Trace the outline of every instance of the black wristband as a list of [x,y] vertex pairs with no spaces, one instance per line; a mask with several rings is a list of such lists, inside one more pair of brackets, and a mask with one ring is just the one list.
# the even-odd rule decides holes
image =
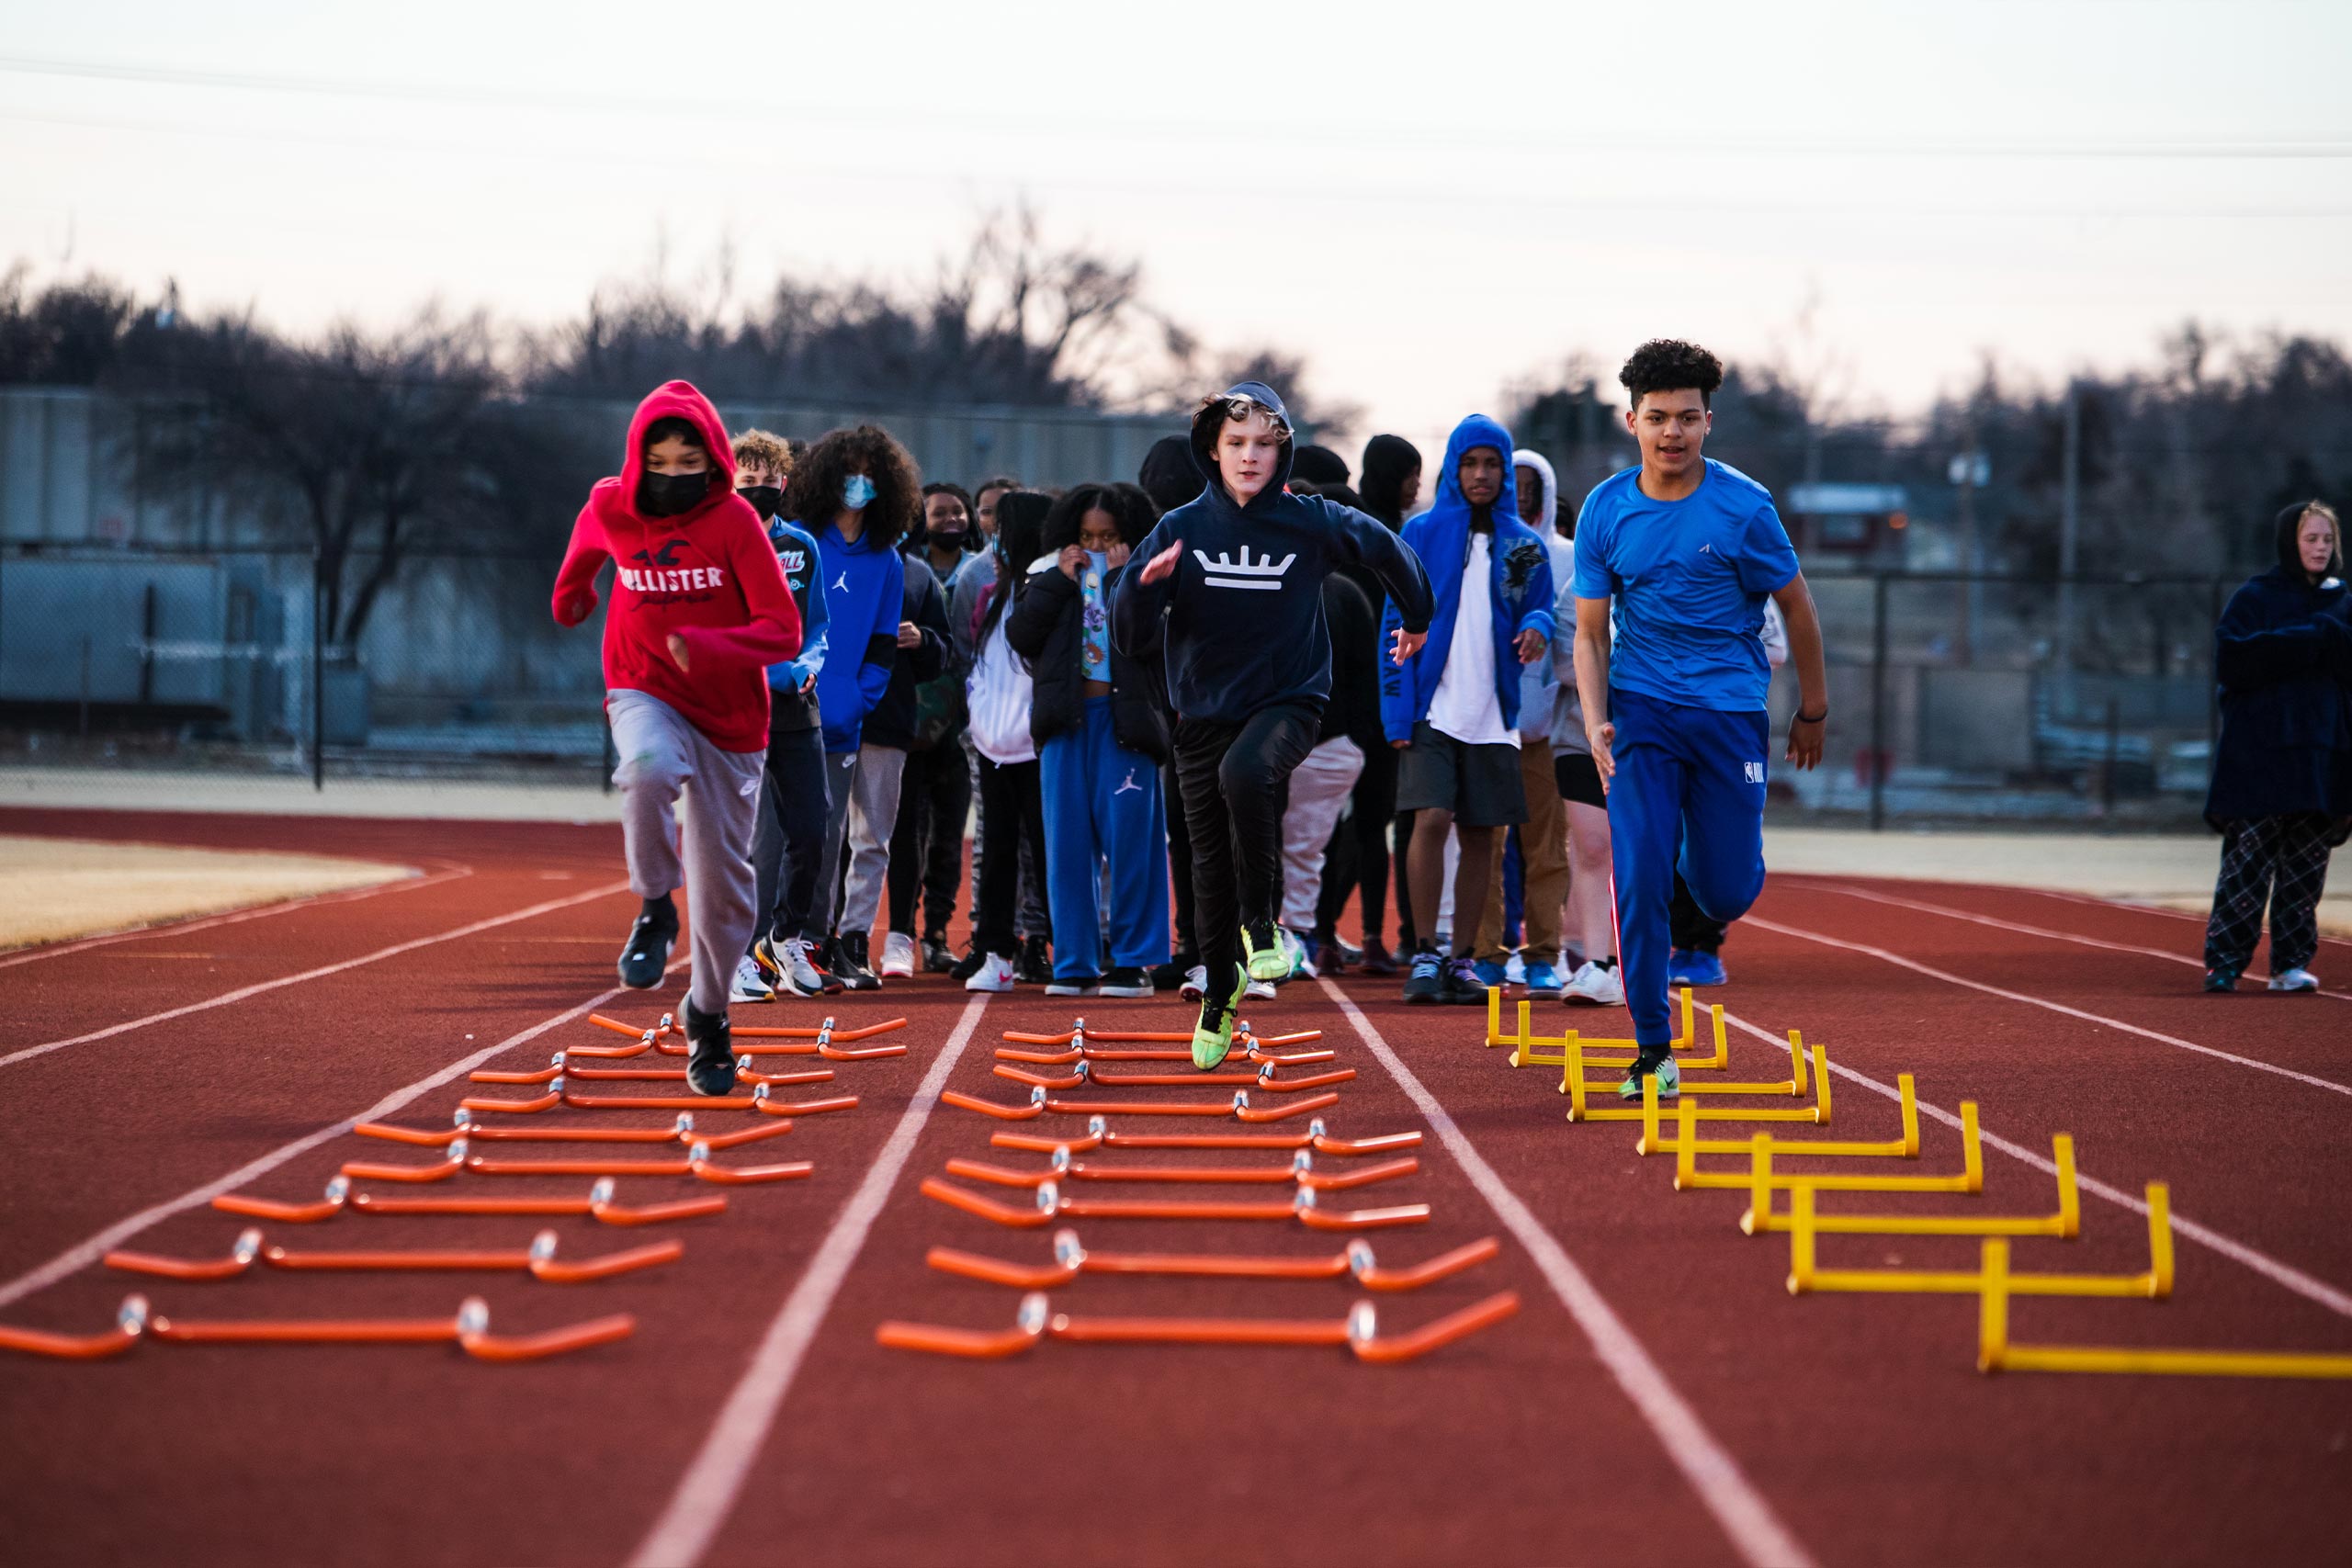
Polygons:
[[1817,724],[1825,722],[1829,711],[1825,707],[1819,715],[1806,715],[1801,709],[1794,716],[1794,722]]

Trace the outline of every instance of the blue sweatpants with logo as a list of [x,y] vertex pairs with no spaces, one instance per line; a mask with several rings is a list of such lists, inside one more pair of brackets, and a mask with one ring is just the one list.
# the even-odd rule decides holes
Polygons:
[[[1170,957],[1169,859],[1159,768],[1149,758],[1117,746],[1110,695],[1087,699],[1082,728],[1054,736],[1039,750],[1047,869],[1047,898],[1057,981],[1093,979],[1111,968],[1163,964]],[[1108,873],[1111,951],[1106,965],[1101,952],[1102,875]]]
[[1673,1038],[1668,973],[1671,942],[1669,914],[1678,868],[1696,902],[1710,919],[1726,924],[1743,916],[1762,890],[1765,874],[1760,829],[1766,793],[1769,722],[1762,711],[1721,711],[1678,705],[1613,687],[1610,694],[1615,773],[1607,795],[1621,964],[1636,1041],[1643,1046],[1666,1046]]

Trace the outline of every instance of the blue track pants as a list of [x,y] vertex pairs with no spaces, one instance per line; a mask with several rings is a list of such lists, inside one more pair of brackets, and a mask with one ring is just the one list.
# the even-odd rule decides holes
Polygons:
[[[1169,860],[1159,769],[1149,758],[1117,746],[1110,696],[1087,699],[1082,728],[1054,736],[1039,750],[1055,979],[1091,979],[1117,967],[1152,967],[1168,962],[1170,952]],[[1110,953],[1107,965],[1102,954],[1102,875],[1109,876]]]

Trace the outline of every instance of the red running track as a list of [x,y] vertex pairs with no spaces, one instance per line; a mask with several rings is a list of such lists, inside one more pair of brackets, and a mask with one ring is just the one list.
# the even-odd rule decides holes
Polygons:
[[[639,1337],[562,1361],[491,1368],[438,1349],[143,1346],[113,1363],[0,1359],[1,1530],[21,1561],[619,1562],[684,1540],[707,1562],[972,1561],[1763,1561],[1773,1540],[1815,1562],[2337,1561],[2352,1516],[2344,1385],[1977,1375],[1970,1299],[1785,1295],[1785,1243],[1739,1235],[1740,1193],[1677,1194],[1624,1126],[1569,1127],[1546,1074],[1508,1069],[1474,1012],[1402,1008],[1389,981],[1340,987],[1460,1131],[1488,1186],[1432,1134],[1416,1176],[1329,1201],[1432,1203],[1431,1224],[1373,1236],[1385,1262],[1408,1262],[1487,1234],[1505,1239],[1496,1262],[1380,1308],[1400,1328],[1510,1287],[1521,1315],[1408,1367],[1361,1367],[1340,1351],[1046,1346],[1007,1364],[933,1361],[873,1345],[881,1318],[1009,1325],[1014,1293],[927,1269],[929,1245],[1042,1259],[1046,1232],[1001,1230],[916,1193],[950,1156],[1034,1160],[987,1146],[993,1122],[917,1098],[971,999],[936,978],[834,1004],[845,1021],[905,1014],[910,1056],[838,1068],[862,1104],[727,1158],[814,1158],[813,1179],[730,1190],[727,1216],[660,1228],[687,1248],[669,1268],[576,1288],[493,1277],[266,1275],[184,1286],[84,1267],[39,1280],[87,1239],[302,1142],[249,1189],[309,1197],[344,1159],[412,1160],[420,1152],[333,1133],[342,1120],[599,997],[628,914],[614,829],[5,813],[0,829],[355,853],[449,874],[264,918],[154,932],[0,969],[8,1005],[0,1056],[267,985],[242,998],[0,1066],[0,1321],[88,1330],[133,1288],[180,1314],[434,1314],[479,1292],[516,1332],[628,1310]],[[2046,1209],[2050,1178],[2012,1155],[2074,1133],[2086,1179],[2121,1194],[2165,1179],[2183,1223],[2174,1301],[2019,1303],[2020,1338],[2352,1349],[2352,1251],[2341,1195],[2352,1172],[2352,1012],[2337,998],[2197,996],[2195,924],[2163,915],[2008,890],[1785,878],[1735,936],[1723,1000],[1743,1025],[1825,1042],[1837,1064],[1842,1135],[1891,1136],[1894,1108],[1865,1084],[1913,1071],[1928,1107],[1978,1100],[1991,1138],[1982,1201],[1869,1197],[1868,1207]],[[1086,1277],[1055,1295],[1071,1312],[1339,1316],[1357,1293],[1340,1282],[1222,1284]],[[1330,989],[1299,983],[1256,1014],[1264,1028],[1319,1028],[1358,1077],[1327,1117],[1343,1135],[1430,1125]],[[948,1086],[1010,1102],[988,1055],[1003,1028],[1186,1024],[1175,1002],[1050,1001],[1026,989],[980,1009]],[[519,1247],[544,1221],[345,1218],[269,1235],[302,1247]],[[1078,1226],[1091,1247],[1322,1253],[1344,1240],[1288,1226],[1095,1221]],[[2080,1241],[2018,1243],[2019,1268],[2125,1271],[2144,1267],[2144,1226],[2090,1189]],[[1970,1267],[1967,1240],[1835,1237],[1824,1264]],[[185,1255],[223,1252],[243,1222],[192,1205],[141,1229],[134,1246]],[[1573,1299],[1488,1203],[1499,1190],[1577,1270]],[[501,1054],[501,1066],[609,1038],[575,1016]],[[571,1257],[650,1238],[567,1219],[553,1224]],[[462,1075],[420,1090],[395,1120],[445,1124]],[[1930,1112],[1921,1168],[1952,1168],[1958,1138]],[[1613,1315],[1659,1382],[1593,1343]],[[676,986],[605,1005],[635,1019],[675,1004]],[[741,1021],[807,1021],[799,1003],[740,1012]],[[584,1182],[531,1179],[496,1189],[569,1193]],[[2352,948],[2331,942],[2320,972],[2344,979]],[[1745,1032],[1736,1059],[1764,1072],[1771,1057]],[[624,1198],[673,1196],[687,1184],[645,1179]]]

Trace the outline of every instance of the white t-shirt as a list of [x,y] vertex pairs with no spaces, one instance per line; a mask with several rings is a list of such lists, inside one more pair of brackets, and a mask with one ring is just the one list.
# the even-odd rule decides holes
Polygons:
[[1428,722],[1437,730],[1466,744],[1519,746],[1518,735],[1503,724],[1496,688],[1497,668],[1492,629],[1490,534],[1472,532],[1447,660],[1428,713]]

